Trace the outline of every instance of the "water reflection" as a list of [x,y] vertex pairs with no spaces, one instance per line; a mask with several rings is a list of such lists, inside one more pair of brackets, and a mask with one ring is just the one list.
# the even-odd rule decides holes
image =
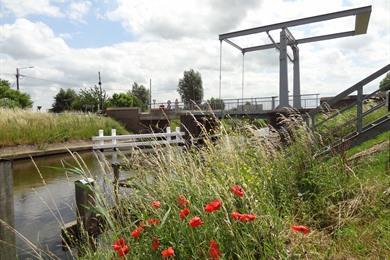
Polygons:
[[[65,160],[73,165],[77,165],[70,155],[64,156],[54,156],[42,158],[38,158],[34,160],[41,174],[39,174],[36,168],[31,160],[18,161],[14,162],[13,175],[15,228],[33,243],[50,250],[54,254],[62,259],[69,259],[71,258],[69,253],[62,251],[60,235],[60,225],[75,219],[74,185],[74,181],[80,179],[80,176],[65,173],[61,170],[53,169],[53,167],[62,167],[61,160]],[[101,166],[93,153],[85,153],[80,155],[87,166],[94,175],[100,175],[102,172]],[[16,242],[18,258],[21,259],[32,257],[31,250],[22,239],[17,238]]]

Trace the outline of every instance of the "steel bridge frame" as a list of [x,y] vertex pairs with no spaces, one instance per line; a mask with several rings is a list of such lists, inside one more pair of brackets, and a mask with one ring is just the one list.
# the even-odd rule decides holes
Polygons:
[[[289,107],[288,74],[288,69],[287,58],[293,63],[293,108],[301,108],[300,90],[299,51],[298,44],[301,44],[351,36],[365,34],[367,30],[372,8],[371,6],[366,6],[332,13],[331,13],[278,23],[232,32],[221,34],[219,35],[220,45],[220,68],[219,97],[221,100],[222,48],[223,41],[240,50],[243,56],[242,64],[243,68],[242,74],[242,97],[243,99],[244,79],[244,53],[275,48],[279,50],[279,97],[280,103],[278,107]],[[296,40],[288,28],[340,18],[349,16],[355,16],[355,26],[354,30],[331,34],[321,35],[298,39]],[[231,38],[266,32],[272,43],[268,44],[253,46],[244,48],[233,42]],[[269,33],[271,30],[280,30],[280,37],[279,42],[275,42]],[[294,51],[292,59],[287,52],[287,45]]]

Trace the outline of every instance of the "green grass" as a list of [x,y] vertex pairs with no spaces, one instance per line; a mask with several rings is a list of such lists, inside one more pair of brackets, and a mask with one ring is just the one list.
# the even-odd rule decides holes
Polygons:
[[51,143],[59,143],[74,140],[91,140],[91,137],[97,135],[99,129],[104,129],[105,135],[109,135],[112,128],[117,128],[117,134],[123,134],[127,132],[122,125],[110,118],[90,114],[74,113],[66,113],[58,114],[39,112],[34,112],[23,110],[0,109],[0,147],[28,144],[35,144],[40,146]]
[[[218,144],[208,143],[204,146],[183,151],[172,147],[156,147],[153,154],[134,152],[125,166],[133,171],[128,183],[132,188],[130,193],[121,195],[119,204],[113,212],[110,205],[99,195],[100,206],[96,208],[108,223],[106,231],[100,236],[97,250],[93,250],[85,243],[80,249],[82,259],[109,259],[117,255],[111,247],[115,240],[123,236],[131,248],[126,259],[160,259],[162,249],[172,246],[177,259],[208,259],[209,240],[217,240],[221,254],[221,259],[276,259],[283,258],[302,259],[385,259],[390,253],[389,221],[390,207],[389,192],[388,152],[384,151],[367,156],[363,160],[347,161],[343,155],[335,155],[329,159],[314,159],[310,132],[304,127],[291,124],[293,145],[282,148],[255,134],[255,129],[243,124],[226,134],[223,126]],[[189,201],[190,215],[183,221],[179,219],[178,195],[184,195]],[[156,226],[147,225],[139,238],[132,238],[131,232],[151,218],[158,218],[162,222]],[[257,218],[253,222],[243,223],[232,218],[232,211],[256,214]],[[218,198],[222,203],[222,208],[212,213],[204,212],[205,203]],[[291,232],[290,226],[295,224],[306,225],[312,230],[309,235]],[[189,227],[188,220],[199,215],[205,223],[196,229]],[[245,191],[244,198],[237,197],[230,190],[235,183],[241,185]],[[157,251],[150,250],[153,237],[158,237],[162,244]],[[155,200],[162,202],[160,209],[154,209],[150,203]],[[365,143],[356,148],[357,152],[371,144]]]

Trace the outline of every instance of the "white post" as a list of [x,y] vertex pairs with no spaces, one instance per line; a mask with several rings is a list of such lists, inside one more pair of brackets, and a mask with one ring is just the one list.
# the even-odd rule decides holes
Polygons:
[[118,144],[117,143],[117,141],[115,137],[116,137],[116,129],[111,129],[112,143],[114,145]]
[[[100,129],[98,133],[99,135],[99,137],[103,137],[104,135],[104,130]],[[104,140],[99,140],[99,145],[104,145]]]
[[[169,127],[166,128],[166,133],[169,134],[171,134],[171,128]],[[169,143],[171,141],[171,137],[172,136],[168,135],[167,136],[166,138]]]
[[176,133],[176,140],[181,142],[182,140],[181,141],[180,127],[176,127],[175,131]]

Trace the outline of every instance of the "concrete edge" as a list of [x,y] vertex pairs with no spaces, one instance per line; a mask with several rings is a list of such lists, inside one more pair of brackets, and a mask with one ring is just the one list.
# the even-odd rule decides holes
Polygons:
[[61,148],[49,149],[50,150],[35,151],[23,152],[10,154],[0,155],[0,161],[9,160],[19,160],[28,159],[31,157],[41,157],[53,155],[57,155],[69,153],[69,151],[74,152],[88,151],[92,151],[92,145],[84,145],[86,146],[67,147],[65,146]]

